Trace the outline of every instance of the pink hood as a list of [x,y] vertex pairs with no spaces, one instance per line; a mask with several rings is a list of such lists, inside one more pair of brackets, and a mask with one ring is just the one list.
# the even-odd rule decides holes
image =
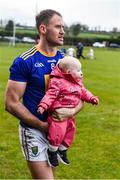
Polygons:
[[57,65],[50,74],[52,78],[50,79],[48,87],[48,90],[47,90],[45,95],[41,101],[39,105],[40,106],[41,106],[46,110],[51,109],[49,110],[54,111],[54,109],[61,108],[70,108],[75,107],[77,106],[81,98],[84,101],[91,103],[90,102],[91,97],[93,97],[92,93],[85,89],[81,81],[77,82],[72,78],[73,77],[69,74],[63,73],[59,68]]
[[72,74],[67,74],[62,72],[59,67],[60,66],[55,66],[50,75],[52,77],[54,77],[65,78],[65,79],[78,84],[80,85],[81,83],[76,81],[71,75]]

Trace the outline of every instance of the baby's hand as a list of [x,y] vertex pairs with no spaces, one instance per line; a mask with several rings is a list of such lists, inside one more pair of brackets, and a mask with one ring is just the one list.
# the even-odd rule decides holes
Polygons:
[[90,102],[94,105],[98,105],[99,104],[99,100],[98,97],[92,97],[90,100]]
[[43,113],[45,110],[43,107],[39,106],[37,112],[41,114],[43,114]]

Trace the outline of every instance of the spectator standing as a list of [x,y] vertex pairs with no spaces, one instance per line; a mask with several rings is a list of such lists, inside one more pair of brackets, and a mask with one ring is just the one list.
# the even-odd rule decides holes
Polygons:
[[68,48],[67,51],[67,55],[74,57],[75,57],[75,49],[71,47],[72,48]]
[[96,59],[94,55],[94,50],[91,48],[90,47],[87,57],[87,59],[93,59],[91,60]]
[[77,48],[76,53],[77,58],[80,59],[82,57],[84,60],[85,58],[85,56],[83,54],[84,47],[82,43],[80,42],[79,42],[76,47]]

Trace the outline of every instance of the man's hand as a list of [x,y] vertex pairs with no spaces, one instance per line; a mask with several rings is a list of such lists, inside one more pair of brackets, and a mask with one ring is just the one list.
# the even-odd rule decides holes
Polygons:
[[53,119],[56,121],[62,121],[68,118],[73,116],[74,112],[74,108],[58,108],[60,109],[56,109],[52,114]]
[[78,113],[78,111],[79,113],[82,108],[83,108],[84,102],[82,101],[80,101],[78,105],[74,108],[61,108],[57,109],[52,113],[52,117],[53,117],[55,121],[62,121],[67,119],[68,118],[72,117]]

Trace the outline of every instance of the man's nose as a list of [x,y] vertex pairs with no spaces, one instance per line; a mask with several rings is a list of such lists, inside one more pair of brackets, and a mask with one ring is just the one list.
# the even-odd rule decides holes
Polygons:
[[62,27],[61,26],[60,32],[61,34],[65,34],[64,28]]

